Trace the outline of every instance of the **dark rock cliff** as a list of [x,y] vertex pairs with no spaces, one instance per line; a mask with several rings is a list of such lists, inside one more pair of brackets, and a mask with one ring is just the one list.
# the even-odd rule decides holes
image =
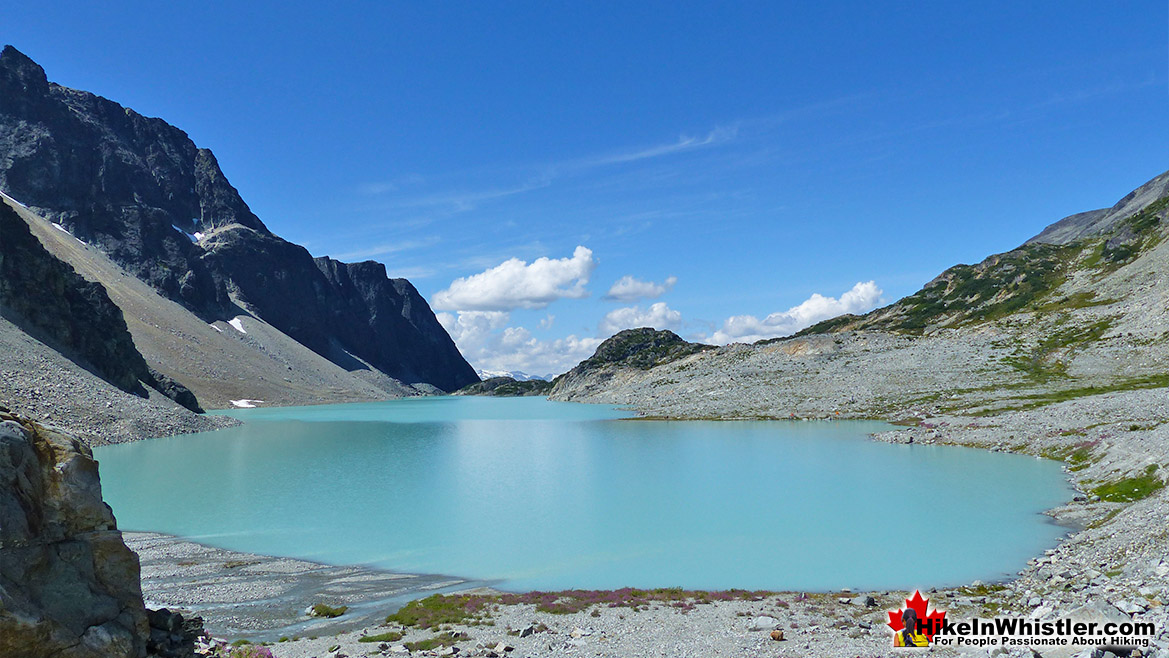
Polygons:
[[307,250],[273,235],[248,207],[223,174],[210,150],[198,148],[184,132],[159,119],[144,117],[105,98],[52,84],[36,63],[9,45],[0,54],[0,189],[90,244],[97,246],[128,271],[207,320],[225,319],[236,314],[232,294],[268,323],[343,367],[354,369],[371,366],[408,383],[425,382],[449,391],[478,380],[422,297],[407,281],[387,279],[384,267],[374,263],[345,264],[329,259],[314,259]]
[[0,314],[71,359],[122,390],[145,396],[144,382],[193,411],[202,412],[194,395],[180,384],[150,369],[133,342],[121,311],[110,299],[105,289],[98,283],[86,281],[69,266],[50,254],[32,234],[27,225],[8,205],[0,202]]

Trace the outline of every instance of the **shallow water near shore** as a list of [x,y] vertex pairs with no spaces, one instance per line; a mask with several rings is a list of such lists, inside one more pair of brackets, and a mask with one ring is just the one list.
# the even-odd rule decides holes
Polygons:
[[233,550],[301,558],[332,564],[365,564],[399,572],[442,574],[495,582],[508,590],[677,586],[700,589],[828,590],[837,588],[902,589],[1006,578],[1066,532],[1041,513],[1072,496],[1058,462],[964,448],[876,443],[866,435],[889,428],[884,423],[855,421],[631,422],[614,407],[551,402],[538,398],[435,397],[373,403],[233,411],[246,424],[219,431],[96,448],[104,491],[122,529],[168,533]]

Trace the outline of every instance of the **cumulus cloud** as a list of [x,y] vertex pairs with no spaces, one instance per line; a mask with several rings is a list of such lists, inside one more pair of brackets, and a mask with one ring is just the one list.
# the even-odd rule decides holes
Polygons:
[[818,322],[847,313],[863,313],[875,308],[881,301],[882,291],[874,281],[858,283],[838,298],[826,297],[816,293],[800,304],[785,311],[770,314],[762,319],[749,315],[734,316],[727,319],[721,328],[705,338],[704,342],[723,344],[734,342],[749,343],[765,339],[789,335]]
[[680,312],[669,308],[665,302],[657,302],[645,310],[638,306],[620,308],[607,313],[599,324],[600,334],[608,336],[625,329],[644,327],[651,327],[655,329],[675,329],[681,326],[682,316]]
[[547,341],[537,340],[526,328],[506,326],[510,318],[509,313],[496,311],[465,311],[454,314],[445,312],[436,314],[439,321],[447,330],[464,356],[475,368],[493,371],[520,371],[540,375],[555,375],[566,371],[594,353],[602,339],[572,335],[559,339]]
[[508,323],[510,316],[507,312],[497,311],[468,311],[455,314],[442,312],[436,314],[436,318],[456,343],[465,342],[469,344],[477,344],[485,341],[491,332],[502,328]]
[[630,275],[625,275],[612,285],[604,299],[614,301],[627,302],[635,302],[646,299],[651,299],[659,297],[673,288],[677,281],[677,277],[673,276],[668,277],[664,282],[660,284],[650,281],[642,281]]
[[582,298],[588,295],[586,286],[597,263],[591,250],[583,246],[577,246],[570,258],[553,259],[542,257],[530,263],[514,258],[478,274],[457,279],[446,289],[435,294],[432,301],[433,308],[446,311],[510,311],[518,308],[533,309],[543,308],[553,301],[563,298]]

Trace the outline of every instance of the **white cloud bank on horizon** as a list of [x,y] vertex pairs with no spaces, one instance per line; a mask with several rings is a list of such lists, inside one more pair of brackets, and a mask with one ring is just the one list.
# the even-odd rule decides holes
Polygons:
[[677,276],[670,276],[661,284],[650,281],[644,281],[637,279],[631,275],[625,275],[613,284],[604,298],[606,300],[630,303],[659,297],[672,289],[677,282]]
[[770,314],[761,320],[755,316],[747,315],[733,316],[727,319],[719,330],[701,340],[705,342],[722,345],[734,342],[751,343],[761,340],[789,335],[818,322],[847,313],[865,313],[880,304],[883,292],[874,281],[856,283],[852,289],[842,294],[839,299],[825,296],[815,293],[802,303],[785,311]]
[[559,374],[568,370],[593,354],[603,339],[598,338],[570,336],[549,341],[542,341],[536,338],[524,327],[506,327],[511,314],[501,311],[464,311],[457,314],[442,312],[435,314],[439,321],[455,341],[465,358],[477,369],[497,371],[521,371],[542,376]]
[[679,329],[682,323],[682,316],[680,312],[669,308],[665,302],[658,302],[653,304],[647,309],[643,309],[639,306],[619,308],[609,312],[602,319],[599,324],[599,334],[606,336],[610,336],[622,330],[643,327],[651,327],[655,329]]
[[564,298],[577,299],[588,296],[586,286],[597,264],[592,251],[584,246],[577,246],[570,258],[552,259],[545,257],[538,258],[530,264],[517,258],[512,258],[481,273],[456,279],[448,288],[435,294],[432,301],[432,308],[444,311],[511,311],[519,308],[532,309],[543,308],[555,300]]

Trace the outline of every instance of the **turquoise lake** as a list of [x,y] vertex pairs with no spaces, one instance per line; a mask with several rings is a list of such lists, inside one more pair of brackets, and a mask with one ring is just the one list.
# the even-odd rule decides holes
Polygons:
[[1072,497],[1058,462],[956,447],[884,444],[866,437],[889,426],[873,422],[657,422],[620,420],[626,413],[612,407],[550,402],[540,398],[437,397],[373,403],[237,411],[245,425],[215,432],[96,448],[105,495],[122,529],[164,532],[231,549],[309,559],[332,564],[366,564],[400,572],[442,574],[494,582],[510,590],[674,586],[707,589],[829,590],[843,587],[901,590],[1007,577],[1066,533],[1041,513]]

